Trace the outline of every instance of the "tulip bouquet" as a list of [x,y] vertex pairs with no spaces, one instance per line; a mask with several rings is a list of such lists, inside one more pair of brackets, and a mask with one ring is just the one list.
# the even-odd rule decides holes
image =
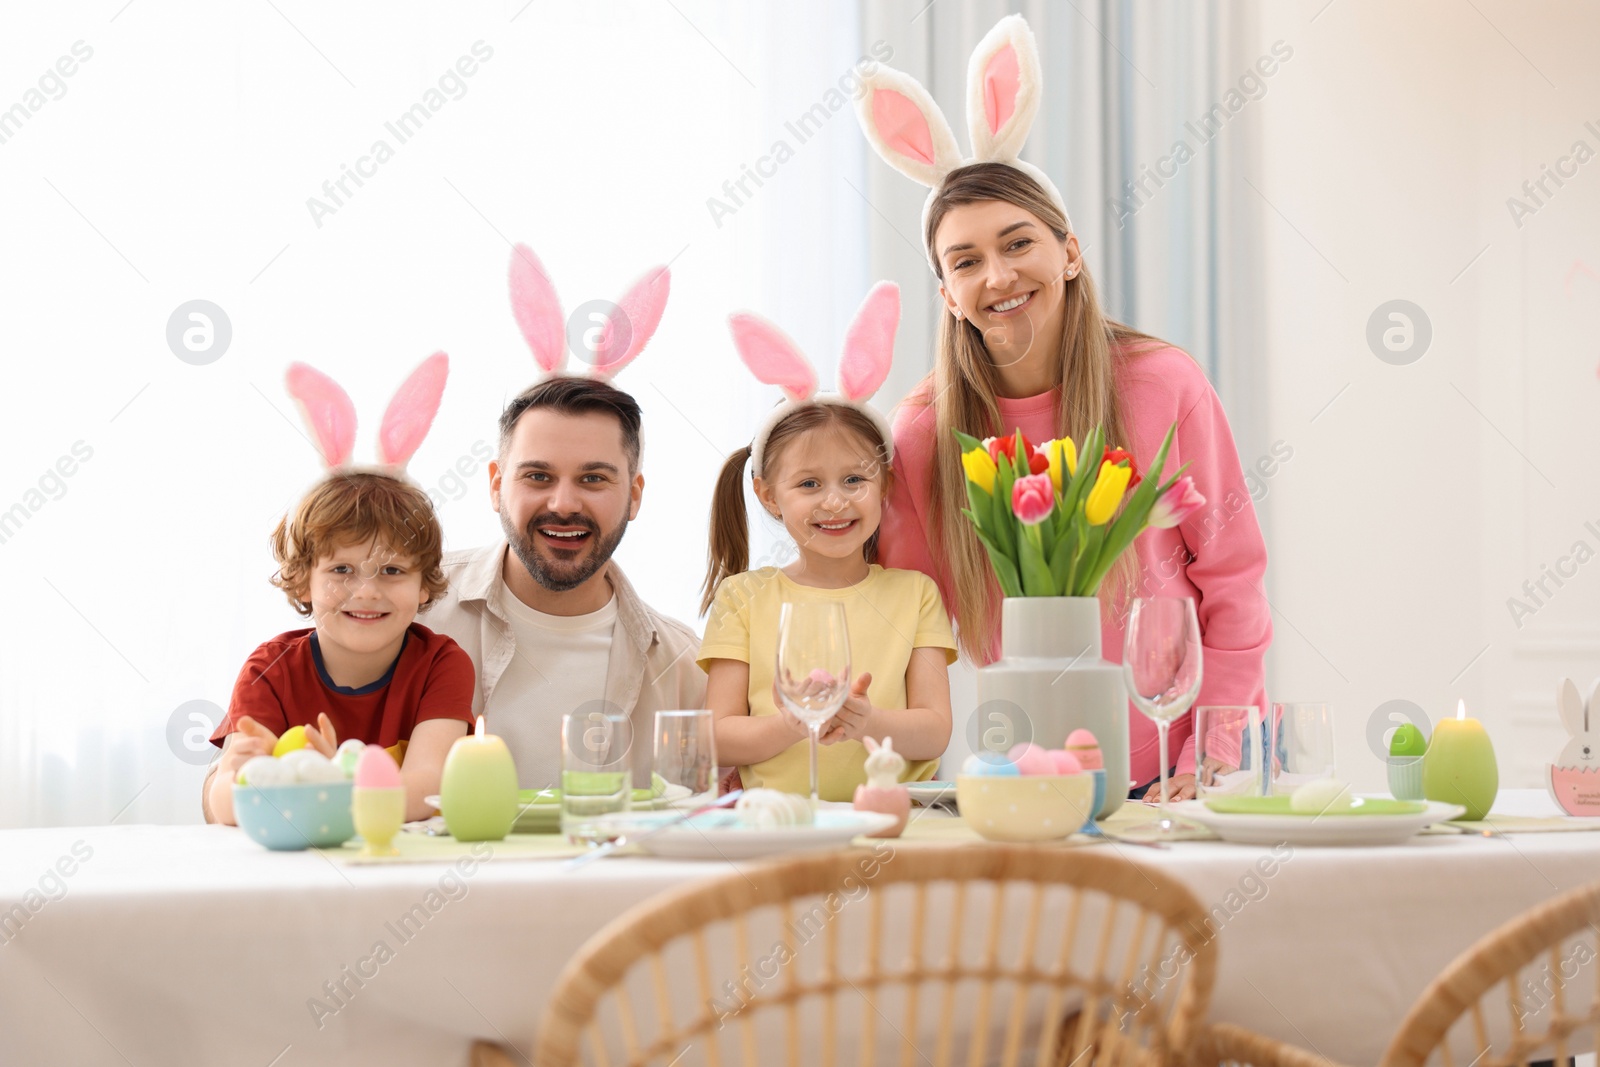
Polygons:
[[1168,481],[1159,480],[1176,428],[1176,423],[1168,431],[1151,467],[1152,478],[1141,478],[1130,452],[1106,447],[1103,432],[1097,428],[1086,435],[1081,456],[1070,438],[1049,441],[1036,448],[1019,432],[1010,437],[979,440],[958,431],[970,507],[963,509],[985,548],[1005,596],[1094,596],[1113,563],[1144,529],[1174,527],[1206,503],[1182,468]]

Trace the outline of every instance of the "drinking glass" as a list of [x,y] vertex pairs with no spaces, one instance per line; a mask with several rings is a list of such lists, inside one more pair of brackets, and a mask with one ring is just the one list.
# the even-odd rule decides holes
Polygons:
[[622,837],[627,819],[616,817],[629,812],[632,790],[631,754],[632,742],[630,717],[614,711],[588,710],[562,716],[561,828],[569,843],[595,846]]
[[1324,702],[1273,703],[1271,720],[1273,760],[1271,770],[1272,795],[1290,795],[1300,786],[1316,780],[1335,778],[1334,731],[1330,705]]
[[833,602],[811,603],[786,602],[782,605],[776,665],[777,690],[784,707],[808,727],[810,740],[810,782],[813,810],[818,804],[818,747],[821,728],[837,713],[849,695],[851,665],[850,646],[843,604]]
[[[1261,709],[1256,706],[1196,706],[1194,723],[1197,799],[1219,796],[1260,796],[1266,783],[1263,768],[1267,740]],[[1221,767],[1207,767],[1208,759]]]
[[666,784],[668,806],[690,808],[701,807],[716,797],[718,785],[713,720],[711,710],[664,710],[655,713],[654,746],[654,773]]
[[1181,828],[1169,815],[1166,785],[1169,764],[1168,737],[1170,723],[1190,708],[1198,694],[1202,677],[1202,646],[1194,603],[1191,598],[1159,597],[1134,599],[1124,641],[1123,670],[1129,696],[1141,712],[1156,723],[1159,740],[1159,776],[1160,816],[1156,824],[1157,833],[1169,834]]

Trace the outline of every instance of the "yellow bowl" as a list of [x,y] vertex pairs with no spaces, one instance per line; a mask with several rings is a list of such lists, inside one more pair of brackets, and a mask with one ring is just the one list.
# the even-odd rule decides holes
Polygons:
[[1094,776],[1088,772],[1075,775],[999,776],[957,775],[957,800],[962,818],[979,834],[987,839],[1006,842],[1030,842],[1062,839],[1081,829],[1091,817],[1094,794]]

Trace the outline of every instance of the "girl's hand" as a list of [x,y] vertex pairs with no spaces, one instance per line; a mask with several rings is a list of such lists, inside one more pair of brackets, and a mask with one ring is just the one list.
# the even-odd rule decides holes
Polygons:
[[796,741],[805,739],[809,737],[809,727],[790,711],[782,697],[775,676],[772,691],[772,697],[777,713],[777,717]]
[[872,679],[870,672],[863,672],[853,683],[845,703],[825,727],[819,741],[824,744],[831,744],[846,739],[860,741],[867,735],[874,709],[866,694]]

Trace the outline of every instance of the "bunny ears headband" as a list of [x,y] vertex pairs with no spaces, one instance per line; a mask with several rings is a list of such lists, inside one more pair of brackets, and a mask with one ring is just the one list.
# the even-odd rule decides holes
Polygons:
[[968,123],[973,155],[963,160],[949,122],[926,89],[917,80],[900,71],[880,66],[862,78],[864,91],[857,99],[857,117],[870,144],[891,167],[932,190],[924,203],[922,218],[924,233],[931,205],[946,177],[957,168],[979,162],[1004,163],[1034,179],[1066,217],[1066,207],[1060,192],[1041,169],[1017,158],[1038,112],[1041,95],[1041,74],[1035,37],[1021,15],[1011,15],[999,21],[978,45],[969,61],[967,103]]
[[773,429],[792,412],[810,404],[830,404],[853,408],[865,414],[875,425],[883,442],[886,460],[892,460],[892,429],[883,415],[865,402],[884,384],[892,362],[894,337],[900,314],[899,289],[894,283],[885,281],[877,283],[867,294],[847,332],[837,374],[838,390],[836,394],[818,394],[816,370],[797,345],[771,322],[750,313],[735,313],[728,320],[739,356],[760,382],[781,387],[788,399],[772,410],[752,441],[751,473],[762,477],[764,448]]
[[[448,374],[448,356],[439,351],[420,364],[399,387],[384,413],[378,436],[379,462],[389,473],[400,474],[426,437],[438,410]],[[291,363],[286,374],[287,389],[299,408],[325,466],[331,470],[347,467],[353,450],[356,430],[356,410],[347,393],[330,377],[304,363]]]
[[[670,276],[666,266],[658,266],[645,273],[615,304],[605,303],[605,323],[593,348],[585,348],[583,359],[590,362],[589,376],[607,381],[640,354],[657,328],[669,294]],[[540,368],[549,376],[563,373],[568,350],[568,324],[553,285],[541,262],[526,244],[516,244],[510,262],[510,291],[514,317]]]

